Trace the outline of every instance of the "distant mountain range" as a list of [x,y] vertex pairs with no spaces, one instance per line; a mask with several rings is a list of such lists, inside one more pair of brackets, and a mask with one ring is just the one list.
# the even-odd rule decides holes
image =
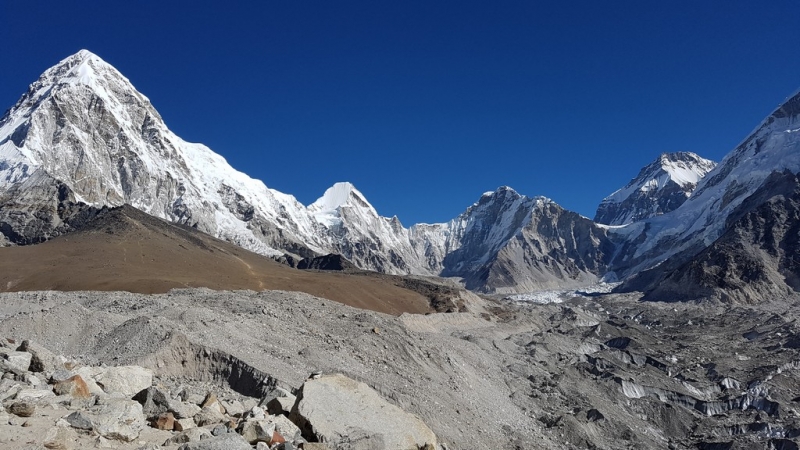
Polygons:
[[[601,202],[594,221],[564,209],[545,197],[526,197],[505,186],[485,194],[459,216],[446,223],[403,226],[396,217],[381,217],[365,196],[349,183],[336,183],[311,205],[303,206],[294,197],[269,188],[235,169],[205,145],[185,142],[169,130],[147,98],[137,91],[120,72],[92,53],[82,50],[47,70],[0,120],[0,231],[7,245],[38,243],[74,229],[92,210],[129,204],[153,216],[186,225],[258,253],[288,262],[333,253],[342,255],[359,268],[387,273],[457,277],[470,289],[494,294],[562,287],[578,287],[604,279],[626,280],[622,289],[641,289],[662,300],[714,295],[737,287],[711,275],[722,253],[745,242],[763,250],[763,255],[750,253],[750,265],[763,265],[770,283],[778,283],[780,293],[798,290],[798,265],[791,262],[799,249],[791,177],[800,172],[799,95],[790,98],[718,165],[691,153],[664,154],[645,168],[630,183]],[[781,236],[771,235],[772,226],[753,227],[752,222],[768,216],[781,226]],[[757,297],[763,289],[752,289],[744,294],[725,297],[746,300]],[[681,296],[675,290],[665,291],[670,281],[681,287]]]

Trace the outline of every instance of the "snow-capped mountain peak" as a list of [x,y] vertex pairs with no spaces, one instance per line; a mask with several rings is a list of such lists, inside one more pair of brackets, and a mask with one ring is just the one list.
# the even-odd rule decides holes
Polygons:
[[352,205],[355,203],[368,208],[374,209],[369,203],[361,192],[356,189],[354,185],[348,182],[338,182],[326,190],[324,194],[317,200],[309,206],[309,210],[323,212],[334,211],[343,206]]
[[616,227],[600,226],[544,197],[527,197],[506,186],[487,192],[455,219],[439,224],[418,224],[405,229],[398,219],[383,217],[351,183],[336,183],[308,207],[231,167],[223,157],[202,144],[188,143],[170,131],[150,102],[118,70],[84,49],[45,72],[0,120],[0,230],[10,242],[25,244],[44,240],[70,230],[63,210],[129,204],[152,215],[197,228],[209,234],[263,254],[297,259],[331,253],[341,254],[360,268],[396,274],[459,276],[468,287],[488,292],[525,290],[591,283],[611,270],[623,277],[659,263],[669,256],[701,249],[719,236],[729,218],[774,172],[799,171],[800,96],[787,101],[711,173],[714,163],[691,153],[664,154],[642,170],[630,183],[604,200],[596,220]]
[[610,225],[623,225],[670,212],[682,204],[692,193],[701,179],[716,166],[715,162],[703,158],[691,152],[663,153],[654,161],[643,168],[638,175],[625,186],[605,198],[599,206],[594,221]]
[[308,207],[308,210],[322,223],[329,226],[339,223],[341,216],[341,209],[348,207],[363,209],[368,215],[377,217],[378,213],[374,208],[366,199],[363,194],[359,191],[349,182],[338,182],[326,190],[322,197],[317,200]]

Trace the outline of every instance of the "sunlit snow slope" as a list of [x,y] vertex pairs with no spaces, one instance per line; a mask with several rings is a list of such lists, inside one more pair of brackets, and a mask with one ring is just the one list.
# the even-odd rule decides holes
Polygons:
[[693,153],[688,152],[664,153],[655,161],[642,169],[639,174],[624,187],[605,198],[599,206],[594,219],[596,222],[611,225],[623,225],[667,213],[679,207],[692,194],[698,183],[716,164]]

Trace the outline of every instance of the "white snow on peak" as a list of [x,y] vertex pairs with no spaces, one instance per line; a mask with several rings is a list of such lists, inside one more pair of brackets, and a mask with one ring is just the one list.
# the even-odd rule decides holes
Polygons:
[[338,182],[326,190],[322,197],[321,197],[309,206],[309,209],[321,211],[333,211],[342,206],[347,204],[353,194],[360,195],[360,194],[350,182]]
[[671,256],[699,243],[705,246],[709,245],[721,235],[730,216],[742,202],[762,186],[772,173],[787,171],[800,174],[800,99],[800,95],[796,95],[785,102],[768,117],[712,170],[701,179],[690,197],[680,207],[664,215],[648,219],[646,225],[634,223],[613,231],[632,239],[641,239],[641,233],[647,236],[638,247],[635,256],[654,254],[631,269],[632,273],[657,265]]
[[658,159],[641,170],[637,177],[633,179],[624,187],[616,191],[604,199],[602,203],[620,203],[637,191],[646,192],[657,191],[664,188],[671,180],[687,190],[687,197],[691,194],[692,188],[711,170],[716,166],[715,162],[701,157],[691,152],[681,152],[672,154],[667,153],[660,155]]
[[330,227],[341,223],[341,208],[350,208],[361,211],[361,215],[365,217],[379,217],[377,212],[374,208],[358,190],[350,182],[338,182],[326,190],[324,194],[307,208],[310,213],[320,222]]
[[712,161],[698,157],[700,156],[692,154],[696,157],[699,164],[688,164],[682,161],[673,161],[662,157],[661,162],[661,167],[669,176],[671,180],[682,186],[689,184],[695,185],[716,165]]

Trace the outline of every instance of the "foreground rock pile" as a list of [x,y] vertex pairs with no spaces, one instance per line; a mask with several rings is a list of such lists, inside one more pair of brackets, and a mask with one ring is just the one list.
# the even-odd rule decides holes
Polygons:
[[90,366],[53,353],[41,346],[26,340],[19,343],[12,339],[0,339],[0,448],[40,448],[53,449],[114,448],[202,450],[271,449],[283,450],[306,449],[438,449],[436,436],[420,419],[389,403],[367,385],[338,374],[329,375],[313,374],[296,393],[275,386],[262,398],[247,397],[220,386],[212,386],[155,376],[152,370],[138,366]]
[[[758,305],[647,303],[632,295],[559,294],[560,303],[508,302],[486,303],[484,312],[391,316],[359,310],[296,292],[231,292],[192,289],[151,296],[120,292],[56,292],[0,293],[0,337],[21,336],[62,355],[77,355],[82,365],[64,369],[107,392],[88,405],[53,400],[77,389],[66,383],[56,394],[50,374],[35,371],[33,355],[27,371],[3,376],[32,390],[33,376],[52,394],[26,418],[9,412],[18,393],[0,399],[9,421],[0,422],[0,449],[42,449],[47,433],[77,433],[76,449],[110,445],[120,449],[178,448],[211,440],[164,444],[182,431],[175,431],[181,407],[194,409],[186,414],[196,423],[210,392],[225,409],[223,422],[199,426],[215,439],[237,439],[246,433],[243,423],[283,416],[299,427],[302,440],[336,449],[417,448],[431,442],[416,416],[435,433],[439,448],[470,449],[615,450],[619,449],[702,450],[796,450],[800,441],[800,296]],[[105,438],[96,431],[56,425],[76,411],[90,416],[115,398],[107,393],[114,371],[102,365],[150,368],[154,374],[149,386],[129,390],[129,398],[142,407],[143,428],[133,441]],[[6,345],[3,364],[27,357],[17,354],[21,341]],[[145,412],[152,404],[163,404],[159,391],[167,398],[166,411]],[[248,417],[255,405],[264,410],[265,418]],[[418,440],[396,442],[397,430]],[[277,431],[295,448],[301,445],[275,426]],[[218,425],[235,432],[213,436]],[[77,373],[88,367],[103,373]],[[309,381],[309,372],[323,374]],[[25,404],[13,409],[25,413]]]

